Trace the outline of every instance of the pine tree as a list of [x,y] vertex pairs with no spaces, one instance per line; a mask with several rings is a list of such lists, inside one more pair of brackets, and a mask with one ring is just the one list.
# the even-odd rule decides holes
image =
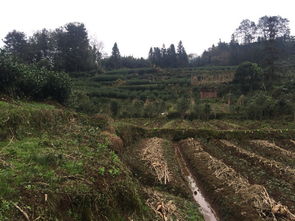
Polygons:
[[5,44],[4,48],[5,50],[5,51],[19,59],[23,62],[25,62],[27,61],[28,49],[28,44],[27,39],[25,33],[14,30],[13,31],[8,33],[3,41]]
[[148,59],[151,64],[155,64],[154,56],[154,52],[152,47],[151,47],[149,52]]
[[119,49],[117,44],[116,41],[112,49],[112,54],[110,58],[110,61],[111,67],[117,69],[115,68],[120,68],[121,64],[121,57]]
[[188,57],[186,52],[182,43],[182,41],[180,41],[177,48],[177,54],[178,66],[183,67],[187,66],[188,64]]
[[155,64],[156,66],[160,66],[161,64],[161,58],[162,60],[161,52],[160,48],[156,47],[154,49],[154,58]]
[[176,67],[177,65],[177,56],[174,44],[171,44],[169,48],[167,50],[167,58],[168,66],[171,67]]

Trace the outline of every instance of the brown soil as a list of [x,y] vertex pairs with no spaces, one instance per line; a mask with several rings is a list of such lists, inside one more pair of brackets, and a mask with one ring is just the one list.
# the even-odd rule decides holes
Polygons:
[[145,185],[154,187],[157,186],[164,190],[174,194],[186,198],[191,198],[189,188],[186,183],[185,179],[181,173],[177,163],[177,159],[175,153],[172,143],[166,140],[159,138],[154,137],[154,138],[143,139],[137,143],[132,146],[125,148],[122,158],[129,166],[134,175],[138,178],[141,183]]
[[218,141],[227,147],[230,148],[242,158],[249,160],[254,163],[262,165],[267,171],[271,171],[273,175],[274,175],[287,181],[295,184],[295,169],[290,168],[276,161],[265,158],[256,154],[243,149],[237,146],[231,142],[226,140],[220,140]]
[[239,174],[232,168],[228,166],[221,161],[216,159],[206,152],[204,150],[200,142],[193,139],[187,139],[180,142],[181,150],[188,163],[191,168],[191,170],[198,179],[213,202],[219,209],[218,212],[222,216],[222,220],[276,220],[280,217],[285,216],[286,219],[291,219],[292,215],[287,208],[276,202],[268,194],[265,188],[260,185],[251,185],[247,179]]
[[259,146],[266,147],[264,148],[269,148],[279,153],[288,157],[295,158],[295,152],[292,152],[285,149],[279,146],[274,143],[267,140],[253,140],[250,142]]

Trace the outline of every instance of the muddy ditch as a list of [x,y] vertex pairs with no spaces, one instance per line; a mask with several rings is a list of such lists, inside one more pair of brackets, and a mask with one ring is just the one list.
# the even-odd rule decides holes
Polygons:
[[196,180],[190,171],[181,153],[177,144],[174,145],[176,155],[177,157],[179,167],[180,166],[182,173],[186,178],[186,180],[188,183],[194,199],[200,207],[200,211],[204,217],[205,221],[216,221],[220,220],[214,210],[206,199],[203,192],[197,183]]

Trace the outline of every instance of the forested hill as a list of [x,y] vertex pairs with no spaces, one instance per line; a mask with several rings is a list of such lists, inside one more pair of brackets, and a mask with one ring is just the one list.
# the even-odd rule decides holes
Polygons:
[[276,60],[285,59],[295,54],[295,37],[290,35],[289,20],[280,16],[263,16],[256,23],[247,19],[243,20],[231,36],[231,42],[224,42],[220,39],[217,45],[214,44],[199,56],[192,54],[187,54],[183,43],[181,40],[176,47],[173,43],[167,47],[163,44],[161,48],[153,46],[147,52],[147,58],[135,58],[132,56],[121,56],[119,45],[115,42],[110,55],[106,54],[103,49],[103,43],[89,37],[88,32],[84,24],[76,22],[67,24],[53,30],[43,29],[36,32],[31,36],[26,36],[25,33],[15,30],[9,32],[3,40],[4,43],[3,52],[12,56],[22,63],[33,64],[53,70],[57,71],[74,72],[91,72],[96,73],[105,70],[124,68],[141,68],[153,66],[163,67],[161,68],[194,67],[212,65],[237,65],[245,61],[249,61],[257,63],[263,66],[271,65]]

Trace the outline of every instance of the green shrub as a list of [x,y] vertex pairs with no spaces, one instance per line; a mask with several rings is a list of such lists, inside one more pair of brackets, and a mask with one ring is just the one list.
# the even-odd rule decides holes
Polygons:
[[47,78],[45,83],[43,86],[42,90],[44,98],[46,98],[50,97],[62,103],[66,101],[69,97],[71,92],[71,86],[72,88],[70,77],[65,73],[61,73],[49,71],[47,73]]
[[245,93],[249,91],[260,89],[262,85],[263,76],[262,73],[262,69],[255,63],[247,62],[243,62],[245,63],[240,64],[236,71],[233,82],[239,84],[242,92]]
[[71,92],[71,81],[69,77],[66,73],[59,73],[48,70],[44,68],[37,68],[36,66],[21,64],[15,61],[10,57],[1,53],[0,58],[0,92],[13,96],[26,97],[37,100],[43,100],[49,98],[56,100],[62,103],[67,100]]
[[11,95],[13,94],[17,86],[17,80],[20,78],[21,74],[20,67],[15,63],[14,63],[12,59],[1,54],[0,57],[0,92],[5,93]]

